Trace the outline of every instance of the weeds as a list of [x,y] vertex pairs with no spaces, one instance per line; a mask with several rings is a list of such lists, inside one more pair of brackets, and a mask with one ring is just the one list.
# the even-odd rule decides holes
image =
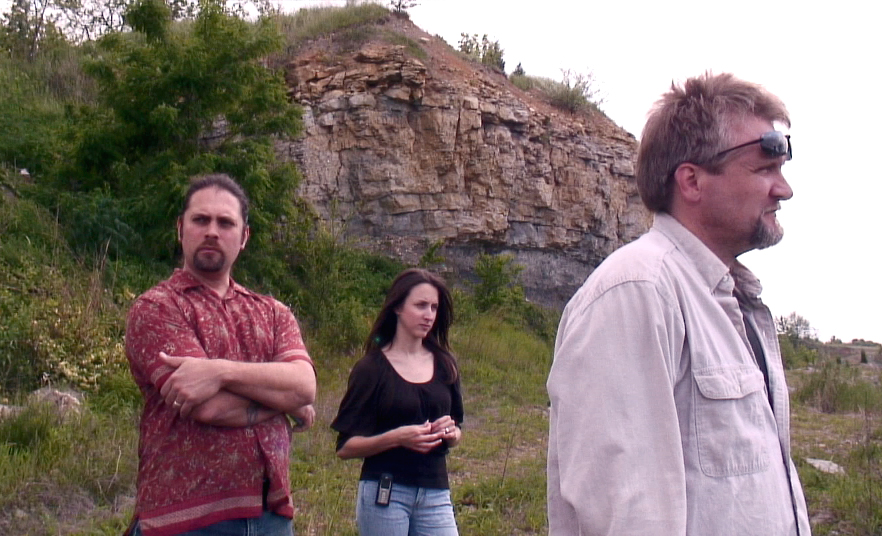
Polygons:
[[135,451],[137,432],[134,415],[130,412],[109,416],[97,414],[69,415],[62,420],[48,408],[38,405],[29,407],[15,417],[0,421],[0,513],[0,532],[7,534],[30,534],[34,527],[55,527],[54,533],[72,533],[74,527],[92,526],[97,520],[95,510],[104,511],[109,517],[100,522],[123,527],[130,514],[130,503],[118,501],[121,496],[133,496],[137,457]]
[[338,8],[332,7],[324,7],[302,8],[292,15],[282,15],[277,18],[279,26],[289,45],[289,50],[293,50],[306,41],[347,28],[357,27],[379,22],[389,16],[389,10],[382,6],[374,3],[363,3]]
[[[812,532],[819,536],[837,534],[868,535],[882,534],[882,428],[879,424],[882,407],[878,378],[865,374],[867,367],[840,365],[830,359],[817,370],[800,371],[794,396],[793,431],[794,457],[800,465],[799,469],[814,525]],[[800,461],[804,457],[829,459],[844,467],[846,473],[841,475],[823,473]],[[809,407],[802,407],[797,403],[804,403]]]
[[879,385],[865,380],[860,376],[861,368],[838,364],[832,361],[826,361],[819,369],[804,377],[801,385],[794,395],[795,400],[812,405],[825,413],[832,413],[849,411],[854,412],[863,410],[882,415],[882,390]]
[[413,57],[423,60],[427,59],[427,54],[423,48],[414,40],[406,36],[392,32],[384,32],[384,39],[394,45],[404,46],[408,54]]
[[601,93],[597,86],[593,73],[579,73],[568,69],[562,71],[562,80],[558,82],[549,78],[532,76],[524,74],[512,74],[509,78],[513,85],[524,91],[536,90],[546,97],[550,104],[562,110],[572,113],[584,113],[598,110],[598,106],[604,102]]

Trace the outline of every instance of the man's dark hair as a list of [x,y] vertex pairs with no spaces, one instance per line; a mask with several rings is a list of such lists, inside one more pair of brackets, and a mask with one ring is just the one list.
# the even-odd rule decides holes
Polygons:
[[227,174],[219,173],[191,176],[190,185],[185,196],[183,206],[180,214],[181,218],[188,208],[192,196],[198,191],[206,188],[215,187],[227,191],[239,201],[243,223],[244,227],[248,225],[249,201],[242,187]]

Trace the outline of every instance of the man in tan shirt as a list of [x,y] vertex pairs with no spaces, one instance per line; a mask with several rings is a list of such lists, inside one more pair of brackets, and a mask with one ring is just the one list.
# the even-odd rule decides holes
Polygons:
[[793,193],[781,170],[792,155],[789,136],[775,129],[776,123],[790,127],[784,103],[761,87],[727,75],[705,75],[672,87],[653,108],[644,130],[638,157],[637,181],[641,199],[655,215],[652,230],[614,253],[595,270],[565,308],[557,337],[554,360],[547,384],[551,405],[548,463],[548,510],[551,535],[616,536],[809,536],[810,530],[802,489],[790,453],[788,391],[772,316],[759,299],[760,283],[736,258],[744,252],[777,244],[784,234],[776,213]]

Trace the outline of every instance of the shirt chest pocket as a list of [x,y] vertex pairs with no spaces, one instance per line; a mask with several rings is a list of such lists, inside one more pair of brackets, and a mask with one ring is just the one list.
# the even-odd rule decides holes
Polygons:
[[769,466],[770,459],[767,446],[768,430],[763,374],[758,370],[748,366],[718,367],[696,370],[693,374],[697,388],[694,392],[695,426],[699,461],[702,472],[709,477],[724,477],[742,475],[763,471]]

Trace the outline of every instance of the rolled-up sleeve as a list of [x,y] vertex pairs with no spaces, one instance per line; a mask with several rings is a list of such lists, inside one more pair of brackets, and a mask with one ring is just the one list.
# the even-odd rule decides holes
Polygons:
[[627,281],[596,294],[581,291],[569,304],[561,320],[556,343],[554,359],[547,385],[551,402],[548,465],[548,508],[550,535],[639,536],[685,535],[686,528],[686,484],[679,421],[673,395],[685,331],[674,300],[668,300],[650,281]]

